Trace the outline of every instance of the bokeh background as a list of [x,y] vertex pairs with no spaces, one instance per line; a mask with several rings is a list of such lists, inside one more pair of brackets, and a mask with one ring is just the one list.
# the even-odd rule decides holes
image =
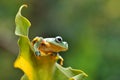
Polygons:
[[0,0],[0,80],[19,80],[23,73],[22,71],[13,67],[14,62],[18,54],[19,50],[17,44],[17,39],[19,38],[14,35],[15,25],[14,19],[19,7],[24,3],[28,4],[29,7],[26,9],[24,8],[21,13],[31,21],[32,26],[30,30],[29,36],[31,40],[36,36],[49,37],[54,37],[58,35],[62,36],[64,40],[68,42],[69,44],[69,51],[60,53],[63,57],[65,59],[64,64],[65,67],[70,66],[77,69],[80,69],[87,73],[90,76],[85,80],[120,80],[120,0],[9,0],[11,1],[5,0]]

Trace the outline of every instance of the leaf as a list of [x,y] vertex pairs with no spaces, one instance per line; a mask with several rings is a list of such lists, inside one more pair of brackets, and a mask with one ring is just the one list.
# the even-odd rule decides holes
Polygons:
[[23,7],[27,7],[27,5],[22,5],[19,10],[17,14],[15,19],[16,27],[15,34],[19,36],[23,36],[21,35],[26,36],[28,36],[28,30],[31,25],[31,24],[28,19],[24,17],[21,15],[21,11]]
[[32,46],[28,36],[29,28],[31,24],[28,19],[24,17],[21,15],[21,11],[23,7],[27,7],[27,5],[22,5],[19,10],[17,14],[15,19],[16,27],[15,33],[18,37],[19,36],[18,44],[19,46],[19,54],[14,64],[14,67],[19,68],[25,73],[22,77],[21,80],[80,80],[84,79],[84,77],[88,76],[82,71],[73,69],[69,67],[70,68],[65,68],[60,65],[57,62],[56,64],[56,59],[52,56],[44,56],[36,57],[34,54],[33,46]]
[[70,68],[72,67],[65,68],[60,65],[56,63],[56,69],[53,80],[81,80],[85,78],[86,76],[87,78],[87,73],[86,75],[83,71],[74,69]]

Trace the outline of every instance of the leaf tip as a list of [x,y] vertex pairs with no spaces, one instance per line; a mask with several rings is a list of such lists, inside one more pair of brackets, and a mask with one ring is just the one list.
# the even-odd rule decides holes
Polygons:
[[24,7],[28,7],[28,5],[26,4],[21,5]]
[[21,11],[25,6],[27,9],[28,5],[27,4],[23,4],[19,9],[18,13],[21,15]]
[[28,5],[27,4],[23,4],[20,8],[20,10],[24,7],[26,7],[27,9]]
[[85,73],[82,74],[86,77],[87,77],[89,76]]

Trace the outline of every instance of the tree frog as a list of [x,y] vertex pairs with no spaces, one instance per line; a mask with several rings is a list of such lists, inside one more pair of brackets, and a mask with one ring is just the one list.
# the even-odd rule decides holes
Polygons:
[[68,43],[64,41],[63,41],[62,37],[58,36],[54,38],[46,38],[40,37],[36,37],[32,40],[32,44],[35,52],[35,55],[39,57],[40,56],[46,56],[50,55],[53,56],[53,55],[57,57],[57,59],[60,59],[60,63],[62,66],[63,62],[63,58],[59,55],[58,51],[59,52],[68,50]]

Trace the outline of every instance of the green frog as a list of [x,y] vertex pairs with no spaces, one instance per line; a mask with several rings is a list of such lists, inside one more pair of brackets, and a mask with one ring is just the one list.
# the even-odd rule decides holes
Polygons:
[[54,38],[47,38],[39,37],[35,37],[32,41],[33,49],[34,47],[35,56],[39,57],[40,56],[48,56],[48,55],[52,56],[56,56],[56,59],[60,59],[60,65],[63,65],[63,60],[64,62],[63,58],[59,55],[59,52],[68,50],[68,43],[64,41],[63,40],[61,36],[58,36]]

